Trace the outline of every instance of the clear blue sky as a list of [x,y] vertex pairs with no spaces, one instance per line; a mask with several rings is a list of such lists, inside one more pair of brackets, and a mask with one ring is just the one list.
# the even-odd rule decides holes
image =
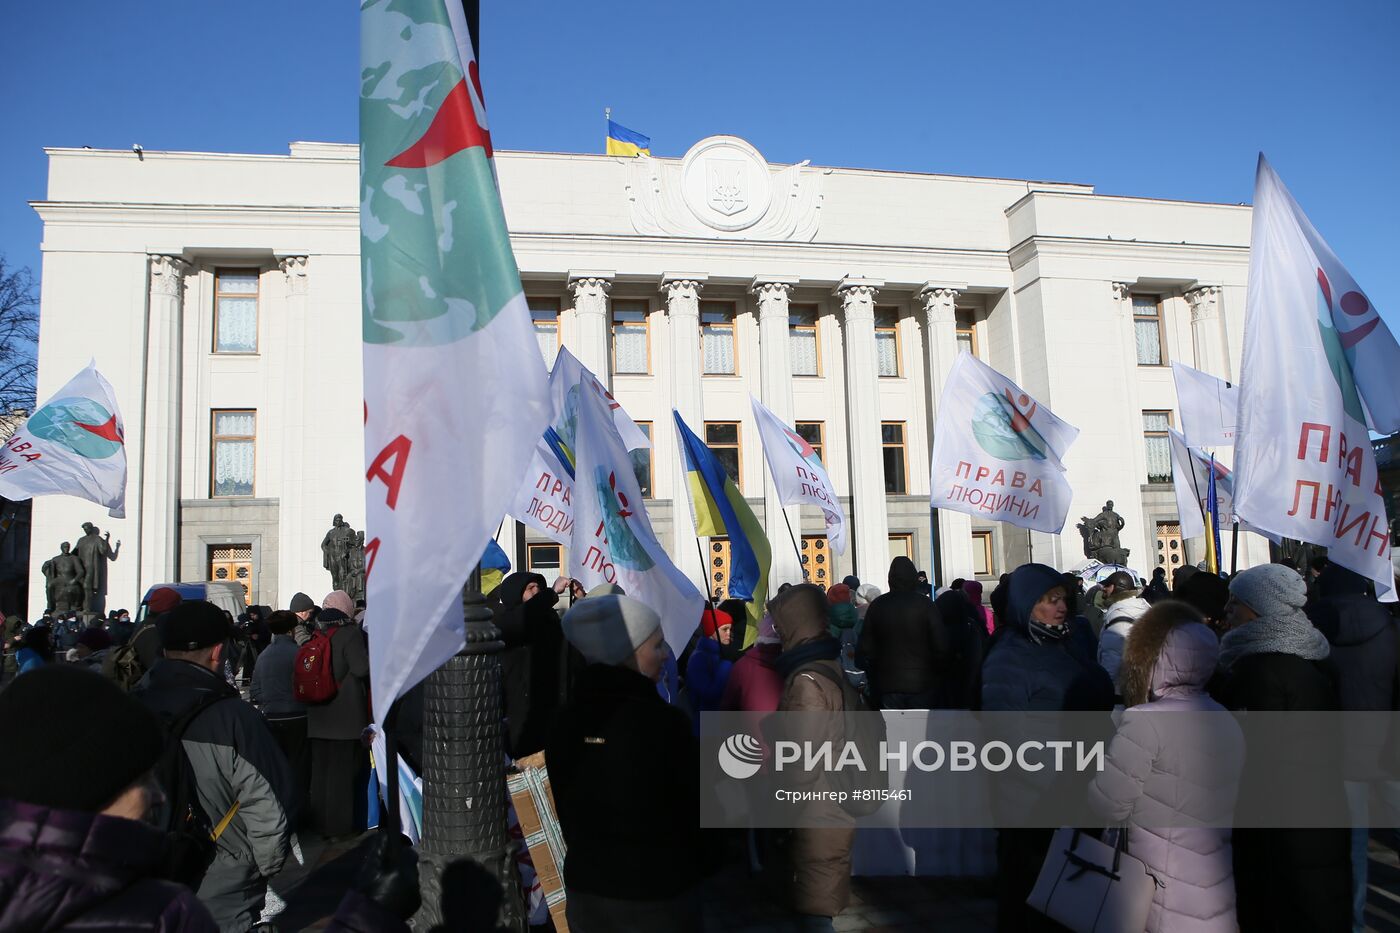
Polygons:
[[[704,135],[729,132],[750,140],[772,161],[1087,182],[1107,193],[1238,203],[1251,200],[1255,155],[1261,148],[1390,323],[1400,332],[1400,286],[1394,279],[1400,224],[1400,8],[1396,0],[1096,2],[772,2],[656,3],[613,0],[483,0],[483,77],[497,147],[592,152],[602,147],[605,104],[623,124],[651,136],[657,155],[679,155]],[[357,5],[349,0],[243,0],[232,2],[66,0],[8,4],[0,18],[0,81],[6,89],[0,161],[0,253],[39,272],[40,223],[26,202],[44,196],[46,180],[44,145],[285,153],[289,140],[355,140],[358,72]]]

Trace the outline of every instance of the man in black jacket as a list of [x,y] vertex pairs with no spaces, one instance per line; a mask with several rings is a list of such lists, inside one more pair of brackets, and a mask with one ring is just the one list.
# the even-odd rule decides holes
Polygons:
[[949,708],[963,687],[955,667],[954,649],[938,608],[920,590],[915,566],[909,558],[900,555],[891,562],[888,579],[890,591],[874,600],[867,611],[856,650],[857,663],[868,673],[872,694],[878,707],[884,709],[916,709]]
[[307,734],[311,749],[310,805],[313,824],[327,838],[350,836],[356,831],[356,798],[364,795],[368,785],[369,757],[361,738],[369,722],[369,656],[365,632],[350,619],[355,607],[348,595],[341,591],[334,591],[325,598],[317,622],[330,639],[332,673],[337,685],[336,695],[330,701],[307,706]]

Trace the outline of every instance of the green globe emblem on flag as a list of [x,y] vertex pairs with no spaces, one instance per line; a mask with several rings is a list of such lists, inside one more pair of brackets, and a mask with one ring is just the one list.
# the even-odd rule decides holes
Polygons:
[[82,397],[67,397],[55,400],[45,405],[29,419],[26,429],[35,436],[54,443],[77,455],[89,459],[98,460],[110,458],[123,448],[123,436],[115,415],[96,401]]
[[654,561],[629,526],[627,519],[634,514],[630,507],[626,496],[616,489],[616,475],[600,465],[595,472],[595,484],[602,511],[606,538],[613,563],[638,572],[649,571],[654,565]]
[[971,430],[979,446],[990,455],[1004,461],[1033,460],[1045,460],[1048,446],[1045,440],[1030,422],[1029,418],[1034,412],[1035,406],[1027,396],[1021,395],[1021,402],[1030,406],[1029,414],[1023,414],[1010,398],[989,391],[978,399],[971,423]]

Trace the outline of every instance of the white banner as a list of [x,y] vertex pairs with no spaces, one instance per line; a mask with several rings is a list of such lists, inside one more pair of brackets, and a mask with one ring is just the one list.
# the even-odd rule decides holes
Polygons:
[[110,517],[123,518],[128,465],[124,443],[124,425],[112,388],[91,362],[43,404],[5,443],[0,453],[0,495],[15,501],[43,495],[72,495],[108,508]]
[[581,581],[586,589],[604,583],[614,583],[659,613],[666,641],[678,653],[687,643],[699,622],[706,599],[672,561],[653,533],[627,450],[602,395],[590,392],[579,394],[576,446],[575,522],[569,553],[569,575]]
[[1381,598],[1395,599],[1386,512],[1367,426],[1386,433],[1400,429],[1400,346],[1261,154],[1256,178],[1236,452],[1235,510],[1244,521],[1275,534],[1327,547],[1330,559],[1374,581]]
[[565,348],[561,347],[550,375],[549,388],[552,407],[551,425],[571,451],[574,447],[580,385],[591,386],[597,394],[604,398],[627,451],[651,447],[651,441],[615,399],[602,381]]
[[751,402],[767,463],[780,501],[783,506],[809,504],[821,509],[825,518],[826,535],[833,550],[838,554],[845,554],[847,542],[846,518],[824,465],[811,445],[751,395]]
[[964,350],[952,366],[938,408],[931,468],[931,505],[936,508],[948,508],[1044,532],[1059,533],[1063,528],[1071,499],[1071,489],[1064,475],[1063,458],[1080,431],[1063,421],[998,372]]
[[1191,447],[1234,446],[1239,395],[1239,387],[1224,380],[1180,363],[1172,362],[1172,368],[1182,424],[1182,432]]

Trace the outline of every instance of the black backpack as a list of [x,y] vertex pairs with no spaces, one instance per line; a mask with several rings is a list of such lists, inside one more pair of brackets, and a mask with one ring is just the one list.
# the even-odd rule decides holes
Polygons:
[[828,778],[830,790],[843,792],[847,795],[840,805],[845,812],[856,817],[867,816],[876,812],[884,802],[883,793],[889,790],[888,774],[882,766],[882,747],[887,738],[887,728],[882,714],[869,706],[861,693],[854,688],[844,676],[824,664],[813,664],[796,669],[792,676],[805,672],[821,675],[840,687],[843,699],[844,737],[846,741],[854,742],[867,769],[844,768],[830,772]]
[[183,737],[193,720],[216,703],[234,697],[210,692],[177,717],[160,716],[167,726],[167,744],[154,770],[167,799],[165,829],[168,839],[167,862],[161,876],[197,889],[216,854],[215,824],[204,811],[197,794],[198,781],[190,761],[183,748]]

